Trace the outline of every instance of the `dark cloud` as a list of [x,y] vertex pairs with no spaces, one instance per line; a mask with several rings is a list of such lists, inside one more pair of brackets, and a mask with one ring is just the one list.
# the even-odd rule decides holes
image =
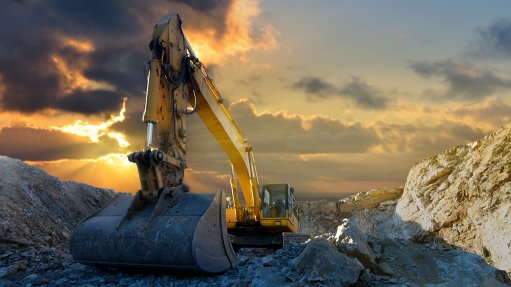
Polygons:
[[75,35],[89,36],[90,33],[94,31],[101,34],[111,35],[116,38],[122,35],[129,35],[134,32],[139,32],[141,27],[133,19],[132,11],[130,11],[130,6],[142,8],[140,4],[135,2],[129,5],[118,0],[110,1],[93,0],[91,1],[84,0],[72,1],[52,0],[47,3],[38,4],[34,4],[34,9],[41,9],[43,14],[42,17],[33,20],[43,20],[43,23],[54,29],[64,30],[66,32]]
[[456,100],[475,100],[484,98],[489,96],[500,90],[507,90],[511,89],[511,79],[501,77],[490,70],[481,69],[468,64],[462,64],[449,60],[433,62],[422,61],[410,63],[410,68],[419,75],[426,78],[438,78],[444,81],[448,86],[448,90],[444,93],[433,92],[425,94],[431,96],[433,100],[443,99]]
[[225,7],[229,6],[230,2],[230,0],[182,0],[180,1],[168,1],[171,2],[180,2],[188,4],[189,6],[198,11],[200,11],[209,12],[214,11],[220,8],[220,10],[225,10]]
[[309,95],[311,99],[318,98],[325,98],[332,97],[336,92],[336,88],[334,85],[319,78],[315,77],[308,76],[301,79],[293,84],[293,88],[297,89],[302,90]]
[[[153,24],[164,14],[179,11],[185,19],[185,27],[216,29],[219,34],[223,31],[230,0],[202,1],[198,0],[190,1],[123,1],[119,0],[105,1],[84,1],[49,0],[24,2],[5,1],[0,12],[0,83],[5,88],[0,100],[0,109],[29,113],[51,108],[88,114],[92,113],[111,112],[118,108],[120,98],[124,96],[140,97],[146,85],[143,70],[144,65],[150,55],[148,44]],[[71,70],[77,71],[91,81],[107,83],[115,89],[95,89],[75,87],[69,95],[69,81],[56,64],[55,57],[59,57]],[[90,42],[94,49],[82,51],[66,43],[66,39]]]
[[359,106],[364,108],[373,109],[383,109],[387,107],[389,99],[383,96],[380,91],[376,88],[367,84],[364,80],[357,77],[352,77],[351,82],[346,85],[339,90],[340,94],[344,95],[350,98]]
[[66,159],[85,159],[96,158],[117,149],[117,143],[109,139],[103,139],[101,143],[90,143],[87,138],[81,137],[54,130],[42,129],[23,126],[14,126],[12,127],[5,127],[0,130],[0,152],[4,155],[23,160],[36,161],[40,161]]
[[116,110],[120,110],[120,105],[122,102],[122,96],[117,93],[108,91],[98,90],[100,91],[83,92],[85,91],[77,91],[67,96],[59,98],[55,100],[55,107],[59,109],[74,112],[78,112],[86,114],[95,114],[104,111],[105,107],[115,107],[117,106]]
[[477,31],[477,36],[476,41],[468,49],[469,54],[482,58],[504,59],[507,60],[511,57],[511,19],[505,18],[495,19],[489,26],[479,28]]
[[314,100],[338,97],[345,97],[351,99],[356,106],[367,109],[383,109],[387,107],[389,102],[389,99],[383,95],[377,88],[368,84],[363,79],[356,77],[352,77],[350,82],[339,88],[338,88],[333,84],[316,77],[307,76],[301,79],[291,86],[295,89],[301,90],[306,93],[309,100]]

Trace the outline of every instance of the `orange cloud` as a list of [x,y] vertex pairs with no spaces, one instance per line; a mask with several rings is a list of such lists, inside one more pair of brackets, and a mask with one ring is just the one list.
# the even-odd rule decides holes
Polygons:
[[60,41],[62,46],[65,46],[70,47],[76,50],[77,51],[84,53],[90,53],[96,50],[92,42],[88,40],[80,39],[76,39],[66,36],[62,35],[58,37]]
[[[96,81],[89,79],[83,75],[83,71],[88,67],[88,62],[82,57],[77,57],[72,61],[68,61],[63,57],[57,54],[52,54],[50,58],[62,79],[62,85],[65,93],[68,94],[76,90],[99,90],[99,89],[111,91],[116,89],[109,83],[101,81]],[[61,47],[66,48],[70,48],[82,55],[86,55],[96,50],[91,41],[80,39],[76,39],[63,35],[59,35],[57,38]]]
[[125,135],[119,132],[110,131],[111,126],[117,123],[121,122],[125,120],[126,109],[126,105],[127,97],[124,97],[122,108],[117,116],[113,115],[106,121],[102,122],[98,124],[91,124],[85,121],[78,120],[71,124],[60,127],[56,126],[52,126],[51,128],[59,131],[84,137],[88,137],[90,141],[95,143],[99,142],[100,137],[107,136],[111,138],[116,140],[121,148],[129,147],[130,143],[127,140]]
[[249,61],[247,53],[254,50],[268,50],[277,48],[279,45],[277,39],[278,32],[272,25],[265,25],[261,27],[256,27],[255,22],[256,18],[260,15],[259,1],[233,1],[228,10],[225,25],[225,30],[221,36],[215,29],[211,28],[207,30],[187,30],[186,35],[198,57],[204,62],[208,64],[220,64],[229,57],[241,55],[242,61]]

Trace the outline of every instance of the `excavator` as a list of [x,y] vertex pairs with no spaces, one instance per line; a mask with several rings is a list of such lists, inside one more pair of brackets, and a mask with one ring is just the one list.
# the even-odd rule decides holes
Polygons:
[[[154,27],[149,47],[151,51],[143,120],[147,127],[144,150],[128,154],[128,159],[137,165],[141,188],[135,195],[121,195],[95,213],[83,220],[74,230],[70,239],[70,250],[75,261],[86,265],[103,267],[187,270],[208,273],[222,272],[232,267],[237,261],[236,250],[246,247],[264,247],[277,248],[283,245],[286,235],[291,237],[299,231],[298,213],[293,188],[286,183],[260,185],[252,148],[231,115],[205,67],[198,59],[182,30],[182,18],[177,14],[171,14],[161,18]],[[229,205],[224,191],[210,194],[191,193],[184,179],[186,167],[187,118],[191,113],[196,113],[224,151],[231,163],[230,199]]]

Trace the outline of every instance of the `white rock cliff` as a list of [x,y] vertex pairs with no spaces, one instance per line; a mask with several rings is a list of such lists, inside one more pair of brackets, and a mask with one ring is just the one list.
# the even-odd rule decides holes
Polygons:
[[[438,155],[426,159],[414,166],[409,173],[402,197],[398,201],[395,212],[398,219],[407,222],[409,227],[416,223],[424,230],[428,231],[443,239],[448,243],[476,253],[485,257],[498,268],[511,271],[511,123],[491,133],[482,139],[471,144],[456,147]],[[419,236],[420,228],[407,229],[407,234],[401,232],[401,236],[410,237]]]

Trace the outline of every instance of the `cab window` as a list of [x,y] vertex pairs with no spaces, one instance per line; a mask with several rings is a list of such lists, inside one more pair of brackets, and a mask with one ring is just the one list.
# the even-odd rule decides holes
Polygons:
[[282,217],[286,217],[286,210],[288,210],[287,194],[288,188],[288,184],[284,184],[280,185],[265,185],[263,188],[263,201],[262,205],[263,217],[269,218]]

